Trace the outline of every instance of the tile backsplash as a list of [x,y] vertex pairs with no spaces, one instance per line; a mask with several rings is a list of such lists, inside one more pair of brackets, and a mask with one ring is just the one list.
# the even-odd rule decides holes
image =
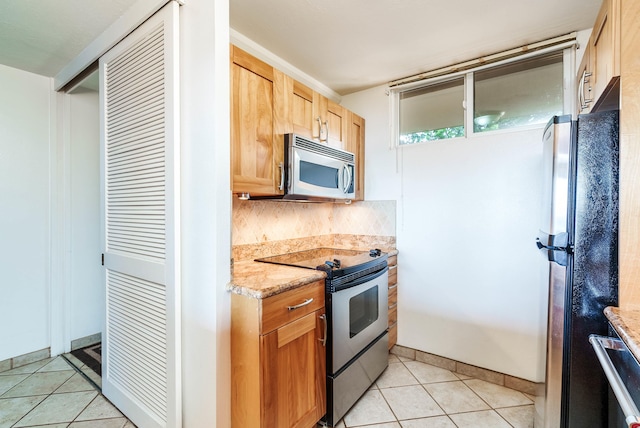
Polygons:
[[[349,204],[280,202],[265,200],[256,200],[242,201],[234,198],[232,221],[232,244],[235,250],[249,251],[253,253],[256,248],[263,247],[261,251],[268,252],[269,244],[276,242],[285,243],[292,250],[306,249],[312,240],[318,245],[338,245],[351,239],[368,245],[368,237],[381,237],[376,242],[395,245],[396,225],[396,201],[363,201]],[[236,253],[236,260],[245,258]]]

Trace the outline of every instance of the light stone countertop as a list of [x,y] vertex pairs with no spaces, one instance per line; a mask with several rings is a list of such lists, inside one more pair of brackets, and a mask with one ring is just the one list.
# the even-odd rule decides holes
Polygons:
[[243,261],[234,263],[233,277],[232,282],[227,286],[227,290],[237,294],[260,299],[266,298],[316,281],[325,279],[326,275],[323,271],[251,261]]
[[[325,280],[326,276],[324,271],[259,262],[248,260],[234,263],[233,272],[231,283],[227,284],[227,290],[237,294],[259,299],[263,299],[280,293],[289,290],[321,280]],[[396,249],[382,250],[388,253],[389,257],[399,254]]]
[[636,359],[640,361],[640,310],[623,310],[617,307],[606,307],[604,312],[609,321],[617,333],[629,349]]

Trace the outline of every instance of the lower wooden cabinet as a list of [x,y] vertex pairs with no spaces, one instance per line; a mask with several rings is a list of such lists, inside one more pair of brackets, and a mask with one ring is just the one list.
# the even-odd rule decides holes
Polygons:
[[[232,294],[231,349],[232,371],[232,428],[313,428],[325,412],[326,394],[325,390],[326,362],[323,341],[325,337],[324,282],[321,281],[264,299],[258,299]],[[295,310],[287,308],[298,306]]]
[[397,343],[397,294],[398,290],[397,275],[397,256],[391,256],[388,260],[389,272],[388,283],[389,287],[388,294],[388,319],[389,341],[389,350]]

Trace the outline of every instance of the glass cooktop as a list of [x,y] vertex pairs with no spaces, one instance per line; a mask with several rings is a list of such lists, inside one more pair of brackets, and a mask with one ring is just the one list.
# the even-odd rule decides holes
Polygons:
[[374,249],[367,251],[327,248],[318,248],[314,249],[256,259],[255,261],[312,269],[328,270],[346,269],[364,264],[387,256],[387,254],[378,249]]

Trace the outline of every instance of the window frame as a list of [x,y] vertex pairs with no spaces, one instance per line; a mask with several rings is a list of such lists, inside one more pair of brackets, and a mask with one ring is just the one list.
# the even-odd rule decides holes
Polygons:
[[[399,148],[427,144],[450,142],[454,143],[476,138],[498,134],[517,132],[544,128],[545,124],[538,124],[519,126],[512,128],[475,132],[473,128],[475,100],[474,95],[474,76],[476,72],[481,71],[524,60],[553,54],[562,51],[562,58],[563,80],[562,84],[563,114],[575,114],[575,91],[576,55],[577,43],[575,41],[510,58],[490,64],[476,67],[466,70],[404,84],[388,88],[390,119],[390,148]],[[400,144],[400,94],[404,92],[443,83],[464,76],[464,98],[462,105],[464,120],[464,136],[409,144]]]

